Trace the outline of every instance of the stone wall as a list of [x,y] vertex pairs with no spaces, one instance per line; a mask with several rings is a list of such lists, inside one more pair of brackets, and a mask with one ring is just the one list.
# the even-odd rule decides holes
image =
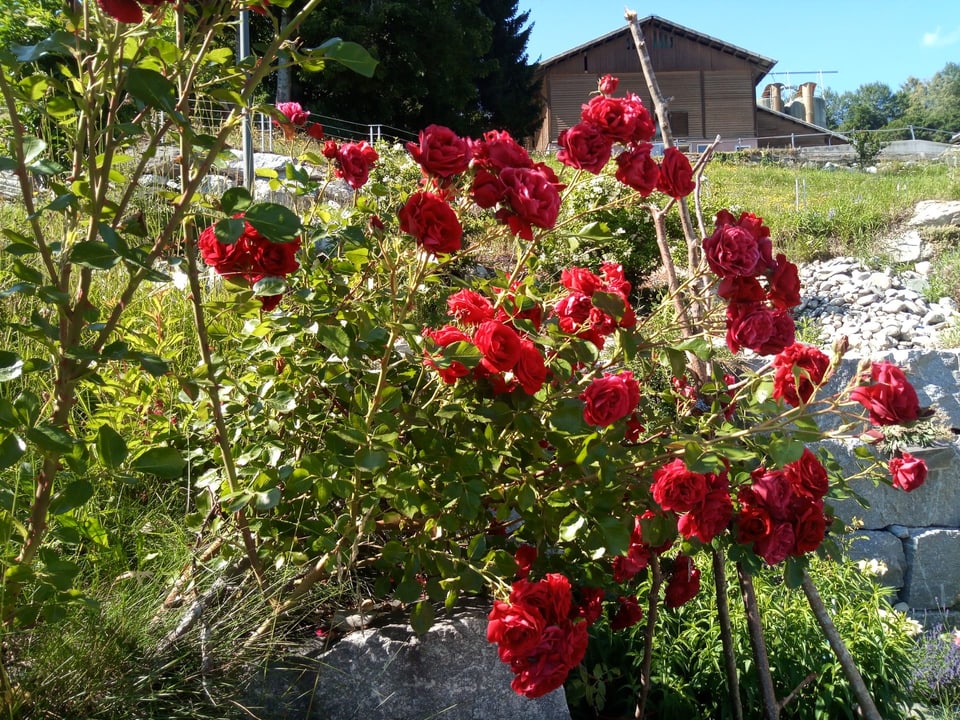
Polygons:
[[[837,516],[857,528],[850,535],[850,556],[854,559],[873,559],[881,561],[887,567],[880,580],[897,591],[897,600],[917,612],[960,609],[960,441],[945,439],[933,447],[917,448],[909,451],[926,460],[929,470],[926,484],[909,494],[872,479],[858,478],[850,482],[850,489],[866,501],[866,508],[854,499],[835,500],[831,503]],[[951,434],[960,431],[960,350],[896,351],[873,359],[887,359],[902,367],[917,390],[922,405],[934,407]],[[826,445],[849,477],[860,469],[853,453],[854,445],[829,440]],[[858,358],[846,359],[827,390],[837,390],[855,374]]]

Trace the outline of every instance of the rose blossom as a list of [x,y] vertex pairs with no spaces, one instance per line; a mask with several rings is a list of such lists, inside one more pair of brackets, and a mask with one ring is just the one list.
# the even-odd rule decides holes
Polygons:
[[580,622],[565,628],[556,625],[550,626],[542,634],[540,642],[532,651],[529,658],[519,664],[511,688],[519,694],[532,699],[540,697],[562,686],[570,670],[581,661],[586,648],[586,623]]
[[602,170],[610,159],[612,148],[612,142],[602,131],[598,126],[588,122],[580,122],[572,127],[564,130],[559,134],[558,143],[561,148],[557,154],[557,159],[563,164],[597,174]]
[[584,403],[584,420],[590,425],[606,427],[629,415],[639,403],[639,386],[631,371],[624,371],[618,374],[605,373],[602,378],[595,378],[580,396]]
[[711,473],[706,476],[710,488],[701,502],[697,504],[688,512],[682,515],[678,521],[678,531],[686,538],[695,537],[705,544],[709,543],[718,535],[724,531],[729,524],[733,516],[733,505],[729,493],[728,481],[725,473],[717,475]]
[[584,619],[587,625],[592,625],[602,614],[602,607],[604,596],[604,591],[600,588],[584,587],[580,589],[580,594],[582,599],[577,610],[577,614]]
[[783,254],[778,254],[776,260],[776,268],[768,280],[770,287],[768,298],[775,307],[784,310],[788,310],[800,304],[801,300],[800,293],[801,284],[799,278],[797,266],[793,263],[789,262]]
[[911,453],[903,452],[900,456],[891,458],[889,462],[888,467],[894,487],[910,492],[921,486],[925,481],[927,474],[927,467],[924,459],[914,457]]
[[726,310],[727,324],[726,343],[732,353],[737,353],[741,348],[745,347],[760,355],[771,355],[776,354],[795,342],[795,326],[793,318],[783,310],[772,311],[759,303],[731,303]]
[[636,597],[632,596],[620,596],[618,599],[618,608],[610,623],[610,629],[615,631],[631,627],[639,622],[643,616],[643,612],[637,601]]
[[657,187],[660,172],[660,168],[651,155],[652,145],[648,143],[640,143],[635,148],[623,151],[616,158],[617,169],[615,175],[617,180],[635,190],[643,197],[649,196]]
[[464,289],[447,297],[447,304],[450,315],[466,325],[476,325],[494,318],[494,308],[489,299],[473,290]]
[[561,274],[561,284],[567,289],[573,292],[581,293],[586,296],[591,296],[605,284],[598,276],[586,269],[574,266],[572,266],[563,270]]
[[773,360],[774,376],[774,385],[773,398],[780,399],[794,407],[809,401],[813,395],[817,386],[821,384],[829,366],[829,358],[817,347],[795,343],[784,348]]
[[418,192],[412,194],[398,213],[401,231],[413,236],[426,251],[435,254],[449,254],[462,248],[462,228],[455,211],[440,197],[431,193]]
[[324,129],[322,125],[318,123],[311,123],[307,126],[306,131],[307,135],[313,139],[320,141],[324,139]]
[[794,551],[796,541],[793,525],[788,521],[784,520],[772,524],[769,534],[755,541],[753,545],[754,552],[764,560],[767,564],[772,566],[781,562]]
[[910,423],[919,417],[920,410],[919,401],[915,390],[899,367],[886,361],[872,363],[871,370],[872,385],[856,387],[851,393],[851,399],[861,403],[869,412],[871,422],[876,425],[890,425]]
[[728,210],[722,210],[717,213],[715,230],[711,237],[703,240],[704,255],[712,271],[721,278],[737,276],[754,276],[767,270],[776,270],[776,264],[772,257],[772,244],[769,237],[769,228],[763,224],[762,219],[750,213],[741,213],[740,218],[736,220]]
[[547,370],[543,356],[533,341],[525,337],[521,338],[518,358],[513,370],[517,380],[528,395],[535,395],[543,385],[547,377]]
[[481,323],[476,329],[473,341],[483,354],[482,366],[493,373],[511,371],[517,363],[521,352],[521,340],[516,330],[497,320],[491,320]]
[[630,538],[629,548],[626,556],[619,555],[613,559],[613,577],[616,582],[625,582],[633,577],[648,565],[650,556],[650,547],[642,540],[642,533],[641,516],[636,516]]
[[[303,109],[299,102],[282,102],[276,104],[276,109],[286,118],[288,122],[297,127],[301,127],[305,125],[309,119],[309,112]],[[273,121],[278,125],[277,121]]]
[[536,608],[522,603],[507,603],[495,600],[493,608],[488,616],[487,641],[498,644],[498,653],[502,661],[508,662],[514,657],[524,657],[536,647],[546,626],[544,619]]
[[252,237],[247,232],[248,238],[248,248],[255,274],[260,276],[283,277],[296,271],[300,267],[295,255],[300,247],[300,240],[299,236],[293,242],[281,243],[272,242],[256,232]]
[[818,499],[823,498],[829,488],[829,483],[827,471],[814,453],[805,448],[800,458],[793,462],[786,464],[783,468],[784,473],[795,495]]
[[742,490],[740,495],[741,507],[736,517],[737,541],[742,544],[750,544],[769,535],[773,526],[773,522],[768,511],[764,508],[753,504],[743,502],[744,495]]
[[601,94],[608,96],[612,95],[616,90],[619,83],[619,79],[608,74],[606,74],[599,79],[598,84],[598,89]]
[[664,597],[665,605],[670,608],[676,608],[691,600],[700,590],[700,571],[696,568],[692,558],[681,553],[674,560],[667,584]]
[[513,585],[509,598],[511,603],[528,605],[537,609],[540,613],[547,625],[556,625],[564,622],[570,614],[572,603],[572,591],[569,581],[564,575],[556,573],[549,573],[541,580],[533,582],[523,579],[516,581]]
[[629,93],[624,98],[613,98],[600,95],[592,97],[588,103],[582,105],[581,120],[596,125],[611,141],[627,143],[637,143],[650,141],[655,133],[655,126],[649,113],[635,94]]
[[501,172],[500,178],[504,186],[504,197],[512,213],[503,212],[497,216],[509,225],[514,234],[528,240],[532,240],[532,226],[548,229],[554,228],[560,209],[560,196],[557,188],[543,173],[532,169],[507,167]]
[[[458,342],[471,342],[470,338],[458,328],[449,325],[437,330],[425,329],[423,335],[429,338],[440,348],[444,348]],[[470,369],[458,361],[452,361],[445,367],[439,367],[431,355],[425,352],[424,361],[427,366],[435,369],[445,384],[454,384],[459,378],[464,377],[470,373]]]
[[706,475],[690,471],[682,460],[678,458],[665,465],[653,473],[653,481],[650,488],[654,500],[663,510],[672,510],[676,512],[686,512],[691,510],[704,499],[709,489],[709,484]]
[[785,472],[780,469],[767,469],[761,466],[751,473],[752,483],[749,487],[742,490],[742,497],[746,497],[749,501],[765,508],[774,519],[782,519],[787,516],[788,507],[793,495],[791,484]]
[[368,180],[371,166],[379,159],[379,155],[373,147],[365,141],[345,143],[338,148],[337,154],[335,174],[356,190],[362,187]]
[[514,557],[517,568],[516,575],[518,579],[524,579],[528,577],[530,570],[538,555],[537,549],[534,545],[523,544],[514,552]]
[[816,550],[824,540],[827,523],[827,519],[824,514],[824,509],[822,501],[809,498],[796,498],[791,507],[792,522],[794,537],[794,546],[789,554],[799,556]]
[[502,170],[506,168],[532,168],[534,164],[526,150],[513,139],[509,132],[501,130],[492,130],[485,133],[480,140],[471,141],[471,149],[475,163],[481,167],[496,171]]
[[631,292],[631,283],[626,279],[622,265],[611,261],[606,261],[601,264],[601,274],[604,285],[603,290],[618,294],[626,300]]
[[[230,244],[223,243],[218,240],[215,233],[215,225],[210,225],[202,231],[198,239],[198,246],[202,258],[206,264],[212,267],[222,276],[228,277],[242,274],[249,271],[251,267],[246,236],[248,226],[252,231],[252,227],[246,222],[244,233],[234,242]],[[233,218],[242,218],[243,214],[237,214]]]
[[469,142],[446,127],[437,125],[430,125],[419,132],[419,145],[410,141],[405,146],[415,161],[420,165],[425,173],[444,178],[466,171],[472,157],[472,151]]
[[486,209],[491,208],[504,200],[505,194],[505,188],[498,175],[480,166],[475,175],[470,190],[471,199],[481,208]]
[[692,193],[696,186],[693,176],[693,171],[688,158],[675,147],[669,147],[665,151],[660,164],[660,170],[656,189],[669,196],[675,198],[684,197]]

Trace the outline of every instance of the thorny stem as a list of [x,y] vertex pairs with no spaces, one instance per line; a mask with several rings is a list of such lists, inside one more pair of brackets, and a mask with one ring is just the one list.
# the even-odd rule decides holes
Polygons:
[[662,576],[659,559],[656,553],[651,553],[650,563],[651,577],[651,586],[648,598],[647,620],[644,637],[644,650],[641,668],[641,691],[635,711],[635,718],[642,720],[646,713],[646,706],[650,690],[653,642],[655,632],[660,599],[660,588],[662,584]]
[[765,720],[778,720],[779,716],[780,705],[777,701],[766,648],[759,608],[752,578],[741,563],[737,563],[737,568],[748,628],[749,636],[754,655],[763,704],[763,713]]
[[802,587],[811,608],[820,626],[840,664],[845,676],[850,683],[859,704],[861,713],[866,720],[882,720],[882,719],[851,654],[839,634],[806,568],[803,571]]
[[727,681],[727,689],[729,694],[734,720],[743,720],[743,709],[739,689],[739,681],[730,615],[725,566],[725,556],[723,550],[718,548],[712,548],[712,559],[718,616],[720,626],[725,670]]

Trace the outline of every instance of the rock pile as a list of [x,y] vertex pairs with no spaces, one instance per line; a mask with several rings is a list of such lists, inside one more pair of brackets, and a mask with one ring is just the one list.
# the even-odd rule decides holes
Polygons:
[[897,349],[926,349],[939,347],[939,333],[954,323],[958,310],[954,300],[945,296],[932,303],[922,295],[927,279],[920,273],[912,270],[897,275],[891,270],[873,271],[854,257],[839,257],[826,261],[809,263],[801,266],[802,300],[795,313],[799,326],[805,318],[818,334],[820,346],[830,346],[840,336],[847,335],[852,353],[866,355]]

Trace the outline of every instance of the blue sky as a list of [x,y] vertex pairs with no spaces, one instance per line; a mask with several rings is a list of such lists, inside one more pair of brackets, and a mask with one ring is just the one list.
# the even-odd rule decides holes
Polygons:
[[[866,83],[881,81],[896,91],[909,76],[927,80],[949,62],[960,63],[960,0],[916,0],[909,2],[886,0],[807,0],[801,3],[771,2],[719,2],[715,0],[685,0],[681,2],[637,4],[626,0],[626,6],[637,11],[641,18],[652,14],[778,61],[769,79],[793,85],[808,81],[821,82],[821,76],[793,74],[808,71],[837,71],[822,74],[822,83],[837,92],[852,91]],[[518,11],[529,10],[533,28],[527,48],[530,61],[543,60],[625,25],[623,0],[518,0]]]

